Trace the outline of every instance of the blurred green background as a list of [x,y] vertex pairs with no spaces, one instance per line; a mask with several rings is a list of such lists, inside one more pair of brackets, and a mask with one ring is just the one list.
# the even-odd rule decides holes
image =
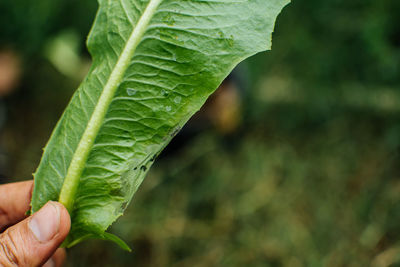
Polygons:
[[[337,266],[400,266],[400,1],[394,0],[297,0],[284,9],[277,22],[272,51],[257,55],[243,63],[225,84],[229,89],[211,102],[184,130],[155,164],[124,216],[110,230],[124,238],[133,249],[132,253],[123,252],[113,244],[102,241],[88,241],[69,250],[68,266],[286,266],[290,267]],[[0,5],[0,141],[0,167],[1,183],[30,178],[40,160],[41,152],[57,120],[90,64],[84,43],[97,7],[96,0],[1,0]],[[232,109],[224,118],[226,108]]]

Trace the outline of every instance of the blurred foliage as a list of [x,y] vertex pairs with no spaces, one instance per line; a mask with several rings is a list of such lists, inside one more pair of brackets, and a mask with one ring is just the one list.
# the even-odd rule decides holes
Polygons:
[[[242,125],[233,133],[223,136],[213,127],[205,126],[199,132],[194,121],[183,132],[156,163],[124,217],[113,226],[112,231],[123,237],[133,248],[131,255],[110,244],[99,241],[89,241],[69,250],[68,266],[305,266],[400,266],[400,181],[399,177],[400,107],[400,0],[325,0],[294,1],[278,18],[272,51],[254,56],[243,65],[241,75],[246,77],[242,87]],[[0,170],[3,177],[29,178],[39,161],[42,148],[84,71],[88,57],[83,44],[95,13],[95,0],[40,0],[32,3],[20,0],[2,0],[0,4],[0,46],[15,51],[23,62],[23,72],[16,90],[0,100],[0,117],[6,118],[0,133]],[[65,54],[71,54],[79,72],[59,64]]]

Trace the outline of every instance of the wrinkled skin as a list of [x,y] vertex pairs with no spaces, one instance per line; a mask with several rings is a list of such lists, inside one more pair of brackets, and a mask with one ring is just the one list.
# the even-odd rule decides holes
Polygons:
[[60,203],[54,202],[50,202],[32,216],[27,217],[26,213],[30,208],[30,201],[32,193],[33,185],[32,181],[0,185],[0,266],[4,267],[13,266],[62,266],[66,255],[64,249],[58,248],[68,234],[70,227],[70,218],[68,212]]

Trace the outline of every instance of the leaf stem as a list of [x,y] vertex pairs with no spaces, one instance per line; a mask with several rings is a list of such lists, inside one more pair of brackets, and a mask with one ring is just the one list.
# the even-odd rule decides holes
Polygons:
[[119,85],[135,51],[151,20],[155,13],[158,6],[164,0],[150,0],[150,1],[144,12],[132,32],[106,84],[105,85],[102,93],[79,143],[77,148],[73,156],[61,189],[59,201],[61,203],[71,212],[73,208],[75,196],[79,185],[80,178],[82,174],[91,149],[92,148],[96,137],[100,129],[112,100]]

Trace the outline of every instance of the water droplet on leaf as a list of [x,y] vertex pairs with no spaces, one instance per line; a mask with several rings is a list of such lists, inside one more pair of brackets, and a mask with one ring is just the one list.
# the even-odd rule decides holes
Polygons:
[[174,102],[177,104],[179,104],[181,102],[182,98],[183,97],[177,96],[174,98]]
[[137,90],[135,89],[129,88],[126,90],[128,95],[131,96],[135,95],[137,92]]

